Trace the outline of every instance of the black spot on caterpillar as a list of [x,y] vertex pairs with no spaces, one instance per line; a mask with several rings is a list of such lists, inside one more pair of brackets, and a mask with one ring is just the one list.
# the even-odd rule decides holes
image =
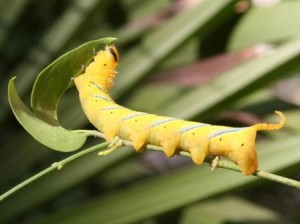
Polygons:
[[107,45],[104,50],[100,50],[95,56],[93,61],[85,68],[85,73],[73,79],[79,92],[81,104],[90,122],[99,130],[104,134],[106,140],[110,140],[116,137],[131,141],[136,151],[141,152],[147,144],[161,146],[168,157],[172,156],[179,150],[190,152],[194,163],[201,164],[206,156],[225,156],[240,166],[242,171],[246,175],[251,175],[256,171],[258,166],[255,146],[256,132],[263,130],[269,131],[281,129],[285,122],[285,118],[282,112],[275,111],[280,117],[280,122],[277,124],[269,124],[263,123],[255,124],[249,127],[236,128],[224,126],[217,126],[208,124],[182,120],[177,118],[165,117],[131,110],[116,104],[110,96],[109,92],[114,80],[119,59],[118,51],[114,45]]

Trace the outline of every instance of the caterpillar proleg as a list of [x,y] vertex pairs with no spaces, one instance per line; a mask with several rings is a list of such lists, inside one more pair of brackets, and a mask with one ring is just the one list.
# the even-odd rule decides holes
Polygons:
[[86,115],[89,120],[97,129],[103,133],[106,140],[110,140],[116,137],[126,140],[131,141],[136,151],[141,152],[147,144],[161,146],[168,157],[172,156],[179,150],[187,151],[191,153],[193,162],[199,165],[203,162],[206,156],[222,156],[226,157],[239,165],[244,175],[252,175],[257,169],[258,165],[255,146],[256,135],[257,131],[271,131],[280,129],[284,126],[285,120],[283,113],[279,111],[274,112],[280,116],[280,122],[276,124],[259,123],[248,127],[237,128],[224,126],[217,126],[208,124],[182,120],[180,119],[155,115],[131,110],[115,103],[109,94],[112,85],[116,74],[116,68],[119,62],[119,55],[115,46],[112,44],[106,46],[104,50],[97,52],[93,61],[86,68],[84,73],[74,79],[75,84],[79,92],[81,104]]

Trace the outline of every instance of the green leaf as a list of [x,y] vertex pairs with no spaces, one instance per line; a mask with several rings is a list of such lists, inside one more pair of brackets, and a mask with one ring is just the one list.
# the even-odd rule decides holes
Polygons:
[[74,151],[81,147],[89,134],[88,132],[80,133],[69,131],[60,126],[57,116],[57,109],[59,101],[66,89],[71,86],[72,82],[71,78],[81,74],[81,65],[87,65],[93,58],[93,49],[99,49],[100,46],[111,42],[115,40],[115,38],[105,38],[89,42],[63,55],[52,63],[40,73],[35,82],[31,97],[31,103],[33,112],[29,110],[21,100],[16,92],[14,84],[14,78],[9,81],[9,99],[11,107],[20,124],[37,140],[43,144],[55,150],[66,152]]
[[[18,91],[20,95],[25,94],[31,87],[33,81],[42,68],[46,66],[52,60],[54,55],[60,54],[63,48],[73,39],[75,34],[91,14],[95,7],[100,4],[98,0],[88,0],[84,1],[78,0],[74,0],[62,14],[58,13],[59,17],[56,18],[54,23],[50,26],[47,23],[47,28],[40,39],[35,38],[38,36],[28,35],[37,40],[36,41],[36,45],[29,47],[30,50],[26,52],[26,57],[19,63],[13,66],[15,68],[9,73],[16,74],[23,74],[18,78],[21,80],[18,86]],[[15,46],[12,48],[9,46],[9,51],[15,51],[12,49],[17,49],[16,52],[23,48],[21,43],[26,44],[26,38],[27,37],[22,38],[22,31],[18,31],[14,32],[14,26],[11,33],[17,33],[16,36],[21,39],[25,39],[25,41],[19,41],[19,39],[14,38],[14,35],[8,35],[12,36],[10,45]],[[7,104],[1,105],[0,116],[0,120],[5,119],[5,115],[9,109]],[[24,0],[15,2],[7,1],[10,5],[20,4]],[[4,89],[4,84],[6,87],[6,81],[4,82],[0,82],[0,89]],[[13,13],[5,7],[3,11],[6,11],[5,15]],[[32,6],[27,6],[24,11],[28,8],[32,8]],[[52,3],[40,3],[43,4],[54,4]],[[36,6],[40,4],[32,4]],[[33,2],[30,0],[29,4]],[[1,15],[1,22],[3,13]],[[58,5],[64,5],[63,3]],[[26,21],[24,22],[29,22],[30,20]],[[38,27],[33,29],[39,29]],[[32,45],[31,41],[29,45]]]
[[91,61],[94,56],[93,53],[93,49],[98,50],[100,46],[107,44],[115,40],[115,38],[105,38],[93,41],[84,44],[77,48],[73,50],[68,52],[57,59],[42,71],[38,76],[36,80],[32,91],[31,100],[31,105],[34,113],[52,123],[57,124],[57,108],[60,98],[66,90],[68,88],[71,86],[72,82],[71,78],[76,76],[82,73],[82,65],[87,65]]
[[274,43],[289,39],[290,38],[299,36],[300,32],[297,28],[300,22],[300,16],[299,12],[300,8],[300,1],[281,1],[281,2],[272,6],[266,7],[254,7],[244,16],[240,22],[236,27],[230,40],[228,48],[231,49],[236,49],[244,47],[258,43]]
[[21,100],[18,95],[15,88],[14,83],[15,78],[12,78],[9,82],[8,88],[8,92],[9,102],[14,114],[19,122],[29,134],[31,134],[36,140],[49,147],[56,150],[66,152],[73,151],[79,148],[83,145],[86,140],[86,135],[79,133],[69,131],[59,126],[52,125],[43,120],[39,118],[32,112],[31,112]]

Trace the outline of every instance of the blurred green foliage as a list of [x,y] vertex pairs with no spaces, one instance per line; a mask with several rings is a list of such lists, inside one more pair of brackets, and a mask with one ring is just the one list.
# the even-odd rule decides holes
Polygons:
[[[2,192],[70,154],[53,151],[37,142],[19,125],[9,107],[7,97],[8,80],[17,74],[16,87],[23,100],[28,102],[33,83],[40,71],[62,54],[90,40],[111,36],[118,38],[116,43],[121,53],[120,73],[112,93],[118,102],[133,109],[217,124],[243,126],[258,120],[257,114],[264,120],[274,120],[273,110],[282,110],[287,116],[287,127],[279,132],[260,135],[258,146],[260,168],[294,178],[299,178],[300,157],[299,151],[300,113],[296,92],[285,80],[284,89],[291,94],[284,98],[270,85],[298,73],[300,66],[300,39],[298,29],[300,2],[291,0],[264,7],[250,5],[250,1],[222,0],[215,1],[125,0],[48,1],[24,0],[15,1],[3,0],[0,4],[0,50],[1,98],[0,188]],[[57,172],[52,173],[18,192],[0,204],[0,223],[191,223],[299,222],[299,191],[226,170],[217,170],[213,172],[205,165],[198,167],[181,158],[166,159],[164,155],[154,152],[134,153],[132,149],[125,147],[104,158],[92,154],[75,161]],[[210,69],[225,66],[232,51],[241,52],[244,47],[254,50],[253,46],[262,43],[268,44],[269,50],[261,51],[241,62],[236,58],[232,66],[218,73],[208,82],[185,87],[179,79],[174,83],[166,81],[157,82],[152,81],[167,72],[207,61]],[[94,129],[88,123],[80,107],[77,93],[72,87],[63,97],[60,103],[58,117],[60,124],[67,129]],[[212,75],[204,70],[188,73],[184,77]],[[225,56],[224,62],[218,64],[210,57]],[[84,147],[100,143],[100,139],[90,139]],[[296,75],[292,80],[298,80]]]

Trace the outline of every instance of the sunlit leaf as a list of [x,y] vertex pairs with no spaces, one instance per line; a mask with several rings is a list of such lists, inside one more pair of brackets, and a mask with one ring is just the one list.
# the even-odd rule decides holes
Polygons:
[[59,101],[64,92],[71,86],[72,82],[71,78],[79,75],[82,71],[81,65],[87,65],[94,56],[93,53],[93,49],[97,49],[105,44],[112,42],[116,38],[105,38],[89,42],[63,55],[52,63],[40,73],[34,85],[31,97],[31,103],[33,111],[30,111],[20,99],[16,92],[12,79],[9,84],[9,100],[14,113],[20,123],[34,138],[43,144],[53,149],[64,152],[73,151],[81,147],[85,142],[87,135],[86,133],[78,133],[73,131],[69,131],[60,126],[57,116],[57,109]]
[[56,150],[66,152],[75,150],[81,147],[84,143],[86,139],[86,135],[70,131],[67,130],[59,126],[50,124],[36,116],[33,112],[28,109],[26,105],[22,102],[17,93],[14,84],[14,78],[9,81],[8,93],[10,105],[17,119],[27,132],[33,136],[36,140],[49,147]]

